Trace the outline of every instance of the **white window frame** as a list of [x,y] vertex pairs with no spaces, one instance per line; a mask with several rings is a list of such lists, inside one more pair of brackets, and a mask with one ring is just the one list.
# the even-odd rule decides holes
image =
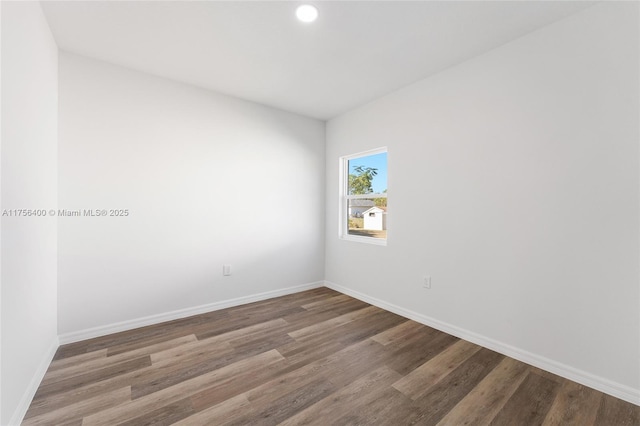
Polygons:
[[355,199],[388,198],[388,187],[387,193],[379,194],[366,194],[348,195],[348,189],[349,161],[354,159],[382,153],[387,153],[387,170],[388,168],[388,150],[386,146],[345,156],[339,158],[339,208],[339,238],[343,240],[386,246],[388,237],[388,228],[387,231],[387,239],[354,235],[348,233],[348,201]]

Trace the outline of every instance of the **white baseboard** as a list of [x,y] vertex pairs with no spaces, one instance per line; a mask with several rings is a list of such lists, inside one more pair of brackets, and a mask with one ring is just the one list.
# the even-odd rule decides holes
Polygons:
[[23,420],[39,386],[48,368],[52,361],[59,346],[59,341],[57,337],[52,340],[52,341],[47,351],[43,357],[28,386],[21,398],[9,422],[9,425],[20,425]]
[[310,283],[237,298],[222,301],[198,306],[140,318],[63,334],[59,336],[60,344],[67,344],[115,333],[164,322],[241,305],[273,298],[316,288],[323,287],[324,283],[322,280],[318,282]]
[[337,291],[399,315],[492,350],[544,370],[636,405],[640,405],[640,390],[629,387],[558,362],[489,338],[481,335],[418,313],[384,301],[334,283],[325,281],[325,286]]

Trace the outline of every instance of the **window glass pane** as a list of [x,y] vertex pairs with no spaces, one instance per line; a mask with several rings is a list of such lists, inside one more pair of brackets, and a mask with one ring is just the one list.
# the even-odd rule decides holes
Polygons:
[[387,149],[384,147],[340,158],[340,174],[341,189],[340,194],[341,222],[339,227],[341,238],[378,245],[387,245]]
[[387,187],[387,152],[380,153],[356,158],[348,160],[348,195],[382,193],[386,193]]
[[350,235],[387,239],[387,198],[360,198],[358,199],[347,199],[348,233]]

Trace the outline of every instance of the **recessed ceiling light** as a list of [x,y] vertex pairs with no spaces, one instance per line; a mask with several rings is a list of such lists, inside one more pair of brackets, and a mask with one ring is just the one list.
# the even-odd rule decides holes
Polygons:
[[318,10],[315,6],[306,4],[299,6],[296,10],[296,15],[299,20],[306,23],[314,22],[318,16]]

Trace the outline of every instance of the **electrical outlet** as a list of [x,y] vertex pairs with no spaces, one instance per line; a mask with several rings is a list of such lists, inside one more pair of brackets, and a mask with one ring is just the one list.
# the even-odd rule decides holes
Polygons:
[[427,289],[431,289],[431,276],[424,276],[423,281],[423,288]]

